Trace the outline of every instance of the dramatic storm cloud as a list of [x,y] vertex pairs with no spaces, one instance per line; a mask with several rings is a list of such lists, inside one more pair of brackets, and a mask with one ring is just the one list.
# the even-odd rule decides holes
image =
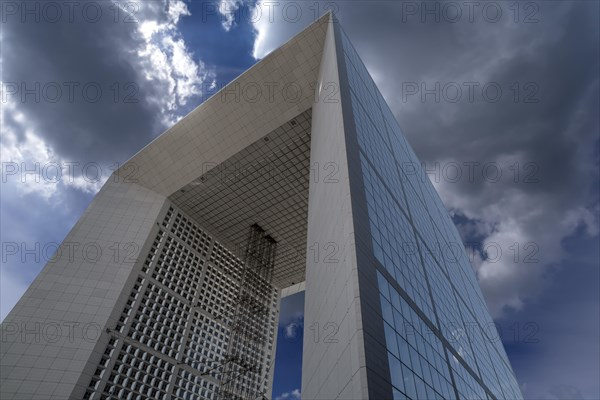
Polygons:
[[[598,22],[590,8],[564,2],[551,7],[535,3],[516,9],[496,3],[491,7],[447,7],[416,2],[376,2],[377,8],[363,2],[349,6],[344,3],[323,3],[322,9],[333,8],[391,107],[447,207],[467,219],[463,222],[476,229],[469,237],[485,238],[480,247],[494,253],[486,260],[475,257],[475,265],[493,315],[500,316],[505,307],[520,309],[528,298],[535,296],[543,282],[546,269],[561,261],[564,255],[559,242],[584,224],[586,235],[598,235],[597,185],[598,105]],[[271,23],[261,20],[255,24],[258,34],[254,55],[260,57],[294,34],[303,26],[286,16],[282,5]],[[312,19],[315,5],[303,7],[300,21]]]
[[[598,4],[570,2],[488,3],[380,2],[320,3],[333,8],[392,109],[448,209],[452,211],[465,242],[472,243],[472,262],[492,313],[504,328],[504,338],[526,396],[533,398],[597,398],[600,391],[594,377],[598,372],[598,222],[599,114]],[[283,13],[276,14],[273,23],[258,20],[254,56],[261,57],[293,35],[300,27]],[[536,340],[523,344],[521,337],[511,343],[508,326],[533,320]],[[542,312],[544,305],[580,299],[568,293],[580,291],[588,295],[581,303],[554,308],[558,313]],[[551,366],[561,362],[577,365],[578,372],[570,375],[563,368],[538,366],[536,358]],[[304,7],[304,18],[313,19],[313,5]],[[574,250],[564,244],[569,241],[587,244]],[[569,275],[569,288],[560,286]],[[544,373],[529,373],[536,368]]]
[[201,86],[213,74],[196,55],[188,49],[177,27],[180,18],[189,15],[186,4],[180,1],[154,2],[85,2],[71,8],[64,3],[55,3],[56,11],[36,2],[31,5],[39,7],[39,15],[21,14],[23,4],[17,3],[18,11],[3,16],[8,21],[3,24],[3,104],[17,104],[20,118],[13,116],[10,107],[4,108],[3,131],[10,130],[9,140],[16,140],[19,145],[37,146],[42,142],[60,157],[71,160],[81,159],[100,161],[122,161],[131,155],[131,149],[140,148],[181,116],[182,108],[191,99],[201,94]]
[[[564,258],[559,242],[584,224],[588,235],[598,235],[596,194],[591,186],[597,173],[593,152],[598,140],[598,94],[597,21],[585,7],[564,3],[551,8],[543,7],[535,14],[536,23],[515,22],[509,8],[503,8],[504,18],[492,24],[476,14],[473,22],[443,23],[422,23],[418,15],[413,24],[400,7],[380,13],[378,29],[356,29],[356,45],[373,67],[375,77],[394,110],[410,141],[429,171],[429,175],[448,207],[472,220],[478,221],[479,234],[485,238],[483,248],[503,253],[475,266],[493,315],[500,316],[504,307],[521,308],[526,300],[537,295],[548,269]],[[364,7],[359,14],[354,7],[347,18],[378,18]],[[409,22],[393,28],[391,21],[406,18]]]
[[[103,2],[81,3],[7,2],[2,5],[2,108],[1,112],[2,190],[2,318],[7,313],[51,254],[49,243],[60,241],[96,192],[114,169],[201,101],[202,88],[214,85],[214,72],[188,47],[178,28],[180,19],[190,14],[185,3],[180,1],[135,3]],[[28,256],[22,250],[33,250]],[[17,246],[18,254],[10,255]]]
[[[316,2],[217,0],[212,2],[178,1],[80,2],[72,9],[59,1],[60,14],[43,2],[4,2],[2,8],[2,206],[2,243],[30,248],[40,245],[39,257],[3,254],[1,275],[2,319],[45,264],[43,245],[61,241],[111,171],[206,98],[206,91],[227,82],[332,8],[382,92],[467,242],[475,242],[472,262],[492,313],[507,333],[515,324],[534,323],[537,342],[503,338],[526,397],[558,399],[598,398],[598,267],[599,69],[599,2],[536,2]],[[292,400],[300,395],[293,386],[276,394]],[[283,324],[301,324],[301,316],[294,313]],[[24,13],[24,3],[40,8]]]

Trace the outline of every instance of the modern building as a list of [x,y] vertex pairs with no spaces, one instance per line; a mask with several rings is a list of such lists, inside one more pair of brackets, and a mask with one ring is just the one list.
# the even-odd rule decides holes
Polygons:
[[456,229],[386,103],[337,20],[329,13],[255,65],[139,152],[111,176],[50,261],[2,324],[1,377],[2,399],[270,399],[280,296],[305,289],[302,399],[520,399],[520,391]]

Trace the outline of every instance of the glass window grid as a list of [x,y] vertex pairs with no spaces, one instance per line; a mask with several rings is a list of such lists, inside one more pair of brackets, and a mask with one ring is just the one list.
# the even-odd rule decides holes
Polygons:
[[445,359],[443,346],[437,337],[431,333],[423,321],[394,288],[389,285],[382,274],[378,272],[378,278],[381,295],[385,334],[388,352],[392,382],[396,390],[411,399],[450,399],[454,397],[447,363]]
[[463,366],[463,365],[450,355],[450,361],[457,390],[461,399],[470,400],[479,400],[488,398],[487,393]]
[[[387,230],[381,227],[386,224],[394,226],[396,221],[390,218],[390,212],[381,211],[381,207],[389,207],[390,202],[379,201],[387,205],[377,204],[377,197],[391,194],[403,207],[392,206],[410,214],[416,230],[415,234],[423,251],[432,253],[428,268],[435,272],[435,290],[443,287],[445,296],[449,299],[459,298],[448,306],[446,297],[434,295],[433,304],[439,307],[445,324],[459,326],[464,323],[461,318],[462,312],[458,306],[466,307],[469,320],[475,319],[478,330],[486,339],[485,345],[494,348],[492,357],[500,362],[497,374],[505,376],[505,386],[514,387],[516,383],[501,343],[490,340],[488,333],[481,328],[491,321],[480,289],[470,264],[459,247],[462,259],[447,266],[443,251],[451,243],[462,246],[462,242],[456,229],[412,149],[404,137],[394,117],[354,49],[342,30],[342,40],[347,68],[347,76],[351,89],[351,103],[355,117],[368,206],[368,214],[370,222],[375,256],[404,289],[407,285],[402,272],[390,267],[395,257]],[[446,329],[446,335],[457,342],[456,346],[475,372],[477,367],[471,348],[473,340],[466,334],[460,334],[457,338]],[[398,194],[402,186],[398,184],[393,166],[397,166],[405,188],[409,203],[406,207],[404,197]],[[397,160],[407,160],[407,165],[390,161],[390,151]],[[425,314],[423,301],[414,301]],[[414,299],[415,291],[408,289],[406,293]],[[485,352],[478,348],[476,353],[485,357]],[[391,214],[396,216],[401,215],[395,209]],[[424,246],[423,239],[431,246]],[[382,184],[380,177],[389,185]],[[389,316],[388,309],[382,311]],[[383,123],[379,116],[383,113]],[[453,285],[448,285],[449,278]]]
[[419,307],[432,321],[436,321],[428,289],[425,285],[425,279],[416,245],[414,234],[406,217],[388,192],[382,188],[378,178],[369,168],[367,163],[363,163],[365,180],[365,192],[367,196],[367,201],[370,205],[369,216],[375,256],[391,275],[396,277],[396,281],[411,297]]
[[429,280],[439,322],[438,327],[445,338],[458,353],[469,365],[474,371],[478,371],[469,340],[468,333],[468,327],[465,326],[460,309],[455,297],[455,293],[439,266],[434,259],[431,253],[424,251],[422,253]]

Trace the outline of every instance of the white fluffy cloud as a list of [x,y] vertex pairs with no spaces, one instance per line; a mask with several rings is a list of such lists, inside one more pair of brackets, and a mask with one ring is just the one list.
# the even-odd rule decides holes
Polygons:
[[[215,80],[214,71],[208,69],[201,60],[194,60],[194,55],[188,48],[177,26],[181,17],[192,15],[183,1],[176,0],[169,3],[167,14],[147,18],[139,21],[137,33],[142,40],[142,45],[137,51],[143,75],[148,81],[158,81],[166,84],[167,93],[162,93],[153,100],[159,104],[163,114],[163,120],[166,126],[174,124],[182,116],[176,111],[179,107],[185,105],[189,99],[202,93],[202,85]],[[155,6],[151,3],[144,3],[144,7],[151,8]],[[148,13],[153,16],[153,11]]]
[[[200,98],[203,85],[214,85],[214,73],[189,48],[179,28],[180,19],[191,15],[184,1],[176,0],[142,2],[116,1],[98,3],[103,9],[103,17],[97,24],[77,19],[71,23],[65,18],[55,23],[23,23],[15,17],[3,25],[3,44],[12,57],[2,59],[3,76],[0,120],[0,150],[2,162],[2,240],[31,247],[38,243],[53,242],[67,234],[77,216],[90,201],[90,195],[97,192],[116,167],[134,152],[189,111],[189,104]],[[45,262],[19,259],[2,264],[1,318],[8,313]],[[13,88],[22,85],[32,88],[36,82],[49,83],[63,87],[65,82],[75,82],[80,88],[87,83],[98,85],[105,92],[98,102],[86,101],[79,96],[70,102],[65,94],[56,102],[9,94],[5,81]],[[113,99],[112,89],[116,83],[125,92],[125,84],[135,84],[135,103],[122,102],[123,92],[117,101]],[[120,7],[120,19],[114,20],[115,6]]]
[[563,239],[575,233],[578,228],[583,228],[587,235],[593,236],[598,234],[598,220],[593,210],[577,205],[569,205],[555,204],[544,195],[536,195],[517,190],[508,190],[503,186],[490,183],[485,190],[488,194],[475,197],[449,182],[444,182],[436,186],[447,207],[479,223],[477,235],[486,237],[481,244],[482,248],[487,251],[487,258],[475,257],[473,263],[480,284],[485,294],[490,311],[494,317],[502,316],[507,307],[516,310],[522,309],[526,302],[535,299],[545,287],[547,274],[565,260],[566,253],[561,244]]
[[234,25],[236,17],[236,13],[243,4],[243,0],[220,0],[218,8],[219,12],[223,18],[222,23],[223,28],[227,31],[230,31]]
[[300,400],[301,398],[301,393],[299,389],[295,389],[290,392],[285,392],[275,398],[275,400]]
[[[255,59],[261,59],[284,43],[295,35],[326,12],[326,7],[322,3],[316,2],[281,1],[275,2],[267,0],[258,0],[254,6],[252,22],[256,35],[252,54]],[[328,3],[330,7],[332,3]]]
[[[191,14],[183,0],[161,2],[113,2],[113,6],[120,7],[122,18],[132,18],[132,23],[114,24],[99,32],[120,37],[106,37],[112,47],[110,55],[96,55],[98,70],[91,72],[90,79],[77,79],[80,70],[66,71],[61,78],[43,76],[44,70],[19,73],[25,70],[19,63],[31,64],[35,61],[22,58],[36,51],[25,52],[23,56],[4,61],[8,73],[4,75],[11,85],[21,80],[31,87],[34,81],[50,82],[75,81],[79,84],[90,81],[104,84],[105,99],[97,103],[86,102],[79,98],[72,102],[67,101],[64,95],[57,104],[45,100],[35,102],[4,92],[2,97],[1,118],[2,137],[0,143],[4,163],[3,180],[18,183],[18,191],[23,194],[35,193],[46,199],[59,196],[61,189],[68,187],[91,193],[97,192],[115,167],[110,164],[124,159],[107,159],[106,154],[93,155],[97,147],[106,147],[110,153],[111,136],[125,142],[133,136],[152,136],[153,132],[136,132],[136,123],[140,130],[146,130],[154,124],[163,130],[173,124],[185,114],[181,109],[202,93],[203,85],[214,85],[215,73],[190,51],[178,27],[181,18]],[[112,84],[122,79],[123,70],[132,71],[128,79],[134,78],[136,105],[120,104],[118,111],[110,100]],[[111,128],[107,128],[93,119],[107,113],[113,115],[119,121]],[[8,25],[7,31],[23,29],[27,32],[40,26],[27,27]],[[77,144],[77,151],[62,152],[71,142]],[[95,27],[90,24],[81,24],[80,28],[82,34]],[[36,47],[35,43],[26,42],[20,45],[21,50]],[[63,122],[62,129],[57,128],[57,121]],[[103,64],[104,58],[111,58],[111,62]],[[93,142],[99,142],[100,146],[92,146]],[[129,117],[132,107],[137,107]],[[120,89],[125,93],[126,86]]]
[[283,331],[284,339],[293,342],[297,340],[301,339],[304,329],[304,321],[302,315],[294,315],[290,317],[289,322],[285,321],[282,321],[284,325]]
[[2,185],[13,185],[21,195],[35,194],[40,196],[47,201],[54,200],[60,196],[62,190],[68,187],[78,189],[85,193],[96,193],[108,178],[108,166],[101,166],[97,164],[82,165],[77,162],[70,162],[60,157],[43,138],[43,132],[39,132],[37,127],[31,121],[31,116],[24,114],[13,101],[4,101],[0,111],[0,129],[2,133],[0,140],[0,152],[2,156]]
[[[253,51],[253,56],[256,60],[262,58],[276,47],[273,42],[276,35],[270,34],[270,29],[273,23],[268,17],[263,16],[253,24],[256,34]],[[259,0],[256,4],[256,8],[260,9],[264,8],[264,0]]]

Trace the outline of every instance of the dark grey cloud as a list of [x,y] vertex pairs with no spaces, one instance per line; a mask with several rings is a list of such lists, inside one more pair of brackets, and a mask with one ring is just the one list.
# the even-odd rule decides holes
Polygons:
[[[503,11],[497,23],[483,17],[481,3],[470,22],[463,2],[461,20],[451,24],[441,12],[444,3],[379,1],[369,2],[301,2],[302,18],[294,22],[281,17],[285,1],[275,7],[273,23],[265,16],[255,23],[257,34],[255,54],[261,56],[284,42],[331,5],[389,103],[416,152],[430,170],[439,171],[431,176],[446,205],[460,216],[462,234],[502,245],[505,252],[516,241],[522,253],[515,263],[510,255],[495,264],[476,259],[475,266],[491,310],[505,321],[534,319],[542,326],[543,340],[538,348],[530,347],[510,355],[529,398],[598,398],[598,386],[591,381],[598,371],[597,292],[588,297],[571,295],[593,292],[590,282],[597,282],[597,258],[581,261],[587,268],[571,268],[575,255],[597,252],[598,206],[599,14],[598,2],[491,2]],[[125,23],[123,10],[115,23],[113,3],[101,1],[103,16],[98,22],[82,21],[81,13],[75,13],[76,23],[69,23],[65,15],[58,24],[46,21],[21,23],[21,16],[7,16],[2,39],[3,82],[29,85],[70,82],[99,84],[104,94],[97,104],[85,100],[77,89],[74,103],[69,102],[64,92],[60,103],[11,97],[12,104],[3,103],[3,162],[9,149],[17,159],[122,162],[163,130],[166,122],[187,111],[197,97],[195,83],[211,81],[211,74],[195,54],[196,71],[187,59],[174,57],[182,47],[175,23],[181,2],[144,1],[133,13],[137,22]],[[45,198],[56,195],[56,187],[30,188],[46,197],[40,198],[25,197],[30,210],[21,214],[6,212],[21,207],[23,186],[3,186],[2,230],[11,233],[7,240],[49,241],[67,233],[69,224],[52,225],[74,210],[81,211],[90,197],[61,186],[61,203],[51,208]],[[24,264],[3,265],[2,286],[11,285]],[[482,166],[493,162],[503,173],[498,182],[482,174]],[[502,98],[495,103],[481,93],[484,85],[502,88]],[[536,263],[523,263],[523,245],[537,244]],[[440,102],[436,102],[433,95],[420,96],[423,83],[430,89],[440,83]],[[137,103],[124,103],[127,83],[135,83]],[[150,45],[143,34],[158,29],[161,48]],[[431,13],[422,20],[421,10],[440,6],[439,23]],[[452,84],[463,89],[461,101],[452,102]],[[471,182],[465,162],[480,162]],[[452,179],[452,165],[462,166],[462,177],[456,181]],[[473,102],[468,99],[468,83],[476,83]],[[575,237],[583,244],[579,249],[564,245]],[[16,142],[5,146],[6,132],[8,127]],[[119,84],[118,102],[114,102],[112,85]],[[281,312],[295,316],[302,305]],[[519,163],[517,183],[514,173],[515,162]],[[410,94],[407,90],[416,86],[420,93]],[[567,286],[565,276],[573,278]]]
[[[2,303],[0,318],[4,317],[48,259],[34,255],[21,258],[23,250],[41,248],[62,239],[114,168],[125,161],[200,101],[203,87],[213,82],[212,70],[186,46],[177,22],[189,14],[185,3],[179,0],[138,2],[120,1],[48,2],[35,1],[7,1],[1,3],[2,45],[1,129],[2,189],[0,227],[3,245],[16,244],[22,251],[1,262]],[[62,170],[58,177],[48,176],[56,171],[55,166]]]
[[[71,2],[55,2],[56,8],[48,8],[43,1],[8,2],[18,8],[14,14],[12,8],[3,15],[3,76],[5,100],[12,102],[24,116],[28,127],[62,158],[83,161],[124,161],[164,129],[165,103],[173,102],[180,107],[186,99],[168,98],[178,91],[169,86],[183,84],[176,75],[152,76],[153,68],[152,55],[143,53],[148,43],[140,30],[144,23],[153,21],[158,25],[173,26],[174,11],[167,6],[168,2],[122,2],[119,9],[118,2],[106,1]],[[171,70],[178,61],[166,44],[163,48],[167,59],[154,61],[165,62]],[[176,41],[180,37],[174,28],[160,40],[166,37]],[[18,125],[9,119],[5,123],[18,131]],[[205,72],[199,70],[200,83]],[[21,14],[26,7],[33,12]],[[36,94],[24,94],[24,90],[32,91]],[[23,134],[19,134],[18,140],[24,141]],[[171,5],[184,4],[171,1]],[[15,84],[19,91],[14,94]],[[71,3],[72,13],[67,5]]]
[[[543,326],[544,339],[539,347],[521,347],[510,356],[518,365],[518,377],[528,398],[597,398],[600,394],[593,378],[598,375],[598,340],[597,257],[585,267],[575,268],[575,254],[597,253],[599,202],[598,190],[599,102],[599,2],[479,2],[471,20],[463,2],[354,1],[334,3],[338,18],[383,93],[419,158],[423,161],[446,206],[453,211],[464,238],[480,240],[480,246],[498,245],[504,255],[494,262],[476,257],[473,264],[493,316],[507,324],[535,320]],[[272,47],[285,41],[297,28],[283,20],[256,26]],[[459,6],[464,15],[457,23],[450,23],[441,10],[449,3]],[[495,22],[493,12],[484,17],[483,7],[498,7],[503,15]],[[421,98],[423,86],[433,91],[439,83],[439,102],[432,93]],[[586,245],[576,250],[564,244],[573,238]],[[421,15],[423,9],[437,9],[440,20],[435,21],[436,13]],[[590,294],[594,301],[572,294],[578,291]],[[456,102],[455,86],[462,88],[462,97]],[[474,99],[469,99],[468,86],[474,84]],[[494,101],[496,87],[502,90],[501,99]],[[467,163],[471,163],[474,174],[471,180]],[[460,167],[461,177],[456,180],[455,167]],[[564,274],[573,279],[567,286]],[[417,87],[418,93],[406,91]]]
[[[535,242],[540,248],[539,264],[526,268],[520,263],[500,263],[480,270],[480,278],[492,309],[497,315],[505,305],[520,307],[523,301],[536,296],[543,286],[546,267],[561,262],[560,240],[572,233],[580,223],[588,224],[592,233],[597,231],[594,184],[598,169],[593,160],[593,150],[598,144],[598,69],[598,4],[571,2],[533,2],[535,23],[523,23],[523,9],[518,23],[508,3],[495,3],[502,9],[503,17],[497,22],[490,22],[475,12],[472,23],[464,16],[459,22],[435,21],[433,16],[407,15],[406,4],[425,7],[425,3],[400,3],[382,2],[379,8],[362,2],[341,9],[339,14],[342,24],[373,74],[415,150],[427,167],[447,206],[468,217],[489,223],[488,237],[507,245],[512,241]],[[438,98],[433,94],[422,96],[424,86],[435,93],[436,84],[440,87]],[[480,163],[473,167],[473,180],[468,176],[469,168],[465,163]],[[456,102],[455,86],[462,88],[462,97]],[[468,97],[468,86],[475,88],[473,100]],[[456,180],[456,165],[460,166],[461,178]],[[496,101],[496,88],[502,89],[502,96]],[[483,167],[491,163],[492,167],[485,176]],[[498,168],[503,177],[495,182]],[[416,87],[419,93],[406,92]],[[517,161],[519,175],[514,175]],[[487,84],[487,95],[481,91]]]
[[[569,251],[570,261],[557,271],[555,278],[536,303],[520,311],[508,315],[498,322],[505,333],[503,337],[516,374],[522,384],[523,394],[530,399],[597,399],[600,392],[600,384],[597,378],[600,367],[600,340],[600,326],[598,322],[600,311],[600,295],[598,289],[600,255],[598,251],[596,238],[590,238],[579,233],[566,240],[564,244]],[[526,323],[535,324],[537,329],[531,340],[524,340],[526,332],[523,328]],[[520,329],[521,336],[515,338],[514,328],[516,323]]]
[[[372,72],[416,152],[431,170],[442,170],[436,185],[446,205],[462,216],[465,238],[479,237],[486,244],[499,244],[505,257],[494,263],[475,260],[479,280],[491,310],[506,328],[533,320],[540,328],[540,343],[521,345],[509,353],[526,398],[535,399],[597,398],[600,393],[595,380],[599,372],[597,270],[597,256],[582,264],[575,254],[597,254],[598,199],[599,83],[598,3],[562,2],[535,2],[539,6],[538,23],[526,24],[506,20],[498,23],[423,24],[418,21],[393,25],[392,20],[401,18],[389,4],[387,11],[349,8],[341,13],[342,23]],[[483,84],[497,82],[505,95],[496,103],[485,101],[481,95],[472,102],[464,100],[453,103],[442,97],[438,104],[429,95],[423,102],[419,95],[409,96],[403,101],[403,82],[425,83],[430,89],[436,82],[464,84],[471,81]],[[475,170],[474,180],[468,179],[464,162],[497,163],[504,175],[497,183],[483,177],[480,168]],[[445,176],[442,169],[452,162],[462,166],[463,177],[456,182],[450,168]],[[537,91],[533,103],[524,102],[525,86],[529,81]],[[566,247],[564,241],[574,237],[585,246],[575,249]],[[516,102],[511,89],[517,82],[522,96]],[[534,263],[524,263],[524,257],[534,248]],[[519,161],[518,183],[510,167]],[[517,261],[511,247],[515,242],[520,251]],[[366,25],[367,20],[378,18],[381,23]]]

